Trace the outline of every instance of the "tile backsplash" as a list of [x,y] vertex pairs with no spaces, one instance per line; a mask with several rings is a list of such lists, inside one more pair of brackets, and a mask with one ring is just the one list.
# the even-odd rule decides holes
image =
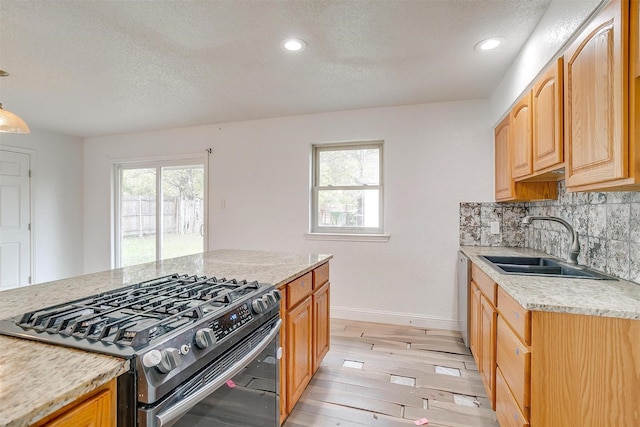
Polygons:
[[[546,216],[556,216],[564,219],[572,225],[579,235],[580,249],[578,263],[620,278],[640,283],[640,192],[566,192],[565,181],[558,181],[558,199],[549,201],[518,203],[460,203],[460,244],[472,246],[500,246],[533,248],[561,258],[566,258],[569,246],[569,235],[562,225],[549,221],[534,221],[530,226],[522,226],[521,222],[525,215]],[[497,223],[499,234],[491,234],[492,223]]]

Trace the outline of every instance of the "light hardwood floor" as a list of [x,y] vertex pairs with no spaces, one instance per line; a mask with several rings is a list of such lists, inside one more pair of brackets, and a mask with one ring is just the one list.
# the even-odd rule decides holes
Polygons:
[[[467,426],[496,427],[495,413],[491,410],[475,363],[457,331],[435,330],[335,319],[331,319],[331,348],[306,390],[282,427],[322,427],[326,426],[355,427],[367,426],[388,427],[416,425],[415,420],[427,418],[429,422],[426,426]],[[457,396],[471,406],[456,404]],[[455,376],[438,373],[442,371],[459,374]]]

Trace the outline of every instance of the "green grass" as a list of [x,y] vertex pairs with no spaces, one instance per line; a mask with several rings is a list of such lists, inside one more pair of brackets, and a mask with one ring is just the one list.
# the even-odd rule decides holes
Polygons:
[[[149,236],[137,237],[135,236],[123,238],[121,247],[122,267],[126,266],[155,261],[156,243],[155,235],[147,235]],[[172,258],[191,254],[203,252],[203,237],[199,235],[183,234],[165,234],[163,241],[163,259]]]

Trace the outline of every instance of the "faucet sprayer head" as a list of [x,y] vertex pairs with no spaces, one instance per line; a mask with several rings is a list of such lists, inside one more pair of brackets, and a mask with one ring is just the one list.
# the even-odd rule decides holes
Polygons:
[[531,223],[531,217],[529,216],[525,216],[523,219],[521,224],[524,225],[530,225]]

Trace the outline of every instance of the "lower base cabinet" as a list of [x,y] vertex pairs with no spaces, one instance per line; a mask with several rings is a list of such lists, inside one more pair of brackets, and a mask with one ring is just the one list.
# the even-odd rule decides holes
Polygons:
[[[491,400],[493,393],[497,418],[501,427],[578,427],[591,426],[614,427],[640,427],[640,324],[640,320],[587,315],[525,310],[498,285],[496,294],[495,321],[492,326],[491,306],[482,292],[480,307],[471,311],[469,330],[475,330],[479,337],[474,352],[483,382]],[[473,292],[479,288],[472,283],[470,304],[474,304]],[[478,273],[474,279],[481,282],[487,278]],[[493,361],[486,351],[496,351]],[[495,383],[491,382],[491,372],[495,372]]]
[[330,299],[329,262],[279,288],[282,296],[281,305],[281,318],[283,322],[281,333],[281,345],[284,350],[280,364],[280,425],[284,422],[306,388],[330,347]]
[[287,348],[286,379],[287,397],[286,401],[287,409],[287,413],[291,411],[307,386],[310,381],[313,374],[312,361],[313,352],[312,331],[313,326],[312,303],[312,298],[309,296],[294,308],[287,313]]
[[501,427],[526,427],[530,425],[526,417],[522,412],[511,392],[501,372],[500,367],[496,371],[496,416]]
[[313,341],[314,345],[313,360],[313,367],[312,371],[315,373],[324,357],[329,350],[330,345],[330,300],[329,283],[327,282],[313,293],[313,316],[314,332]]
[[105,385],[70,404],[35,424],[33,427],[38,427],[42,426],[51,427],[116,427],[116,378]]
[[640,427],[640,320],[564,313],[532,312],[531,397],[531,411],[530,422],[532,426],[567,427],[599,426],[608,427]]

